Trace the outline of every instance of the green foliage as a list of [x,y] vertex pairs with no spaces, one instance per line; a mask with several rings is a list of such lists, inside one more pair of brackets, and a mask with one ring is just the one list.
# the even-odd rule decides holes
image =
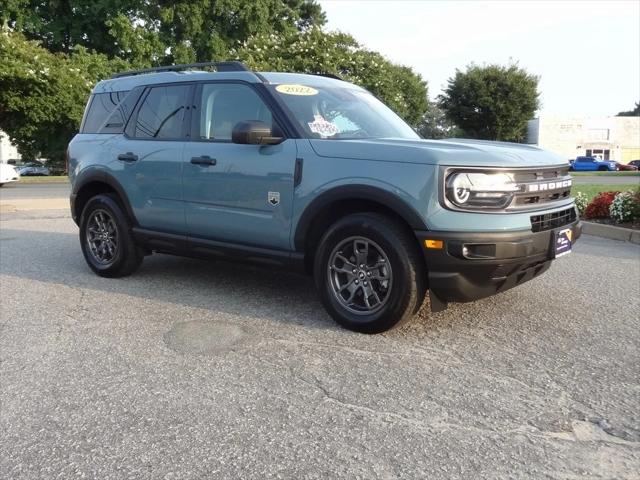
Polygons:
[[43,47],[53,52],[63,52],[70,53],[75,46],[83,46],[113,56],[117,51],[116,39],[109,32],[108,22],[117,16],[119,11],[129,11],[133,16],[142,3],[138,0],[53,0],[49,1],[33,0],[0,0],[0,24],[4,24],[14,30],[22,32],[28,39],[39,40]]
[[420,123],[418,130],[421,136],[426,139],[439,139],[461,137],[462,133],[460,129],[455,126],[446,116],[443,110],[434,102],[429,102],[427,111]]
[[625,223],[640,219],[640,188],[636,188],[635,190],[628,190],[617,194],[611,204],[609,212],[612,219],[618,223]]
[[[572,188],[572,196],[576,197],[578,193],[583,193],[586,197],[589,202],[597,195],[602,192],[605,192],[611,189],[612,185],[610,184],[575,184]],[[635,186],[632,184],[617,184],[614,186],[622,191],[633,189]]]
[[417,127],[427,109],[427,91],[426,82],[409,68],[393,64],[378,53],[365,49],[350,35],[337,32],[327,33],[318,28],[311,28],[301,32],[255,35],[231,52],[231,56],[243,60],[250,68],[266,71],[286,71],[317,74],[318,73],[339,75],[343,79],[357,84],[367,89],[377,96],[410,124]]
[[574,198],[574,201],[580,215],[584,215],[584,213],[589,202],[589,198],[587,196],[584,192],[577,192]]
[[36,41],[27,41],[20,33],[0,31],[0,123],[0,129],[6,132],[26,161],[41,157],[48,158],[59,165],[63,160],[66,146],[78,129],[89,92],[97,80],[108,76],[113,72],[125,68],[125,63],[118,60],[110,60],[104,55],[90,53],[82,47],[75,48],[70,54],[52,53],[38,45]]
[[510,141],[521,141],[526,133],[526,125],[539,107],[537,86],[539,79],[515,65],[505,67],[497,65],[479,66],[471,64],[465,72],[457,70],[455,76],[450,79],[443,95],[439,97],[440,107],[445,111],[447,118],[461,128],[468,137],[480,139]]
[[13,29],[23,32],[27,38],[41,41],[43,46],[53,52],[70,52],[76,46],[83,46],[112,57],[117,56],[141,66],[155,64],[179,63],[217,59],[225,59],[230,47],[252,35],[273,32],[284,34],[326,23],[325,14],[315,0],[160,0],[151,2],[144,0],[55,0],[44,2],[40,0],[0,0],[0,24],[5,23]]
[[640,102],[636,102],[635,104],[635,108],[633,110],[627,111],[623,111],[618,113],[617,116],[640,116]]

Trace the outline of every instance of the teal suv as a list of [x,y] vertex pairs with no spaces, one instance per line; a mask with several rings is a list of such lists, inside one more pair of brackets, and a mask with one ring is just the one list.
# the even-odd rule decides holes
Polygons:
[[556,155],[528,145],[466,140],[429,141],[421,138],[407,124],[366,90],[332,76],[251,72],[240,62],[215,62],[125,72],[97,84],[90,97],[80,130],[68,147],[72,216],[79,226],[82,251],[90,268],[101,277],[120,277],[133,273],[148,254],[162,253],[201,258],[231,258],[296,269],[313,275],[324,307],[341,326],[361,332],[382,332],[411,318],[421,306],[428,291],[432,311],[444,310],[448,302],[467,302],[501,292],[525,282],[546,271],[555,258],[570,252],[581,231],[572,197],[568,163]]

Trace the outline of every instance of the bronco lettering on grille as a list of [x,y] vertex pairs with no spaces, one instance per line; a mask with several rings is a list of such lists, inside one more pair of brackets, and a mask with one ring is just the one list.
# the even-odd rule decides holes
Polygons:
[[531,184],[527,185],[527,192],[533,192],[553,190],[558,189],[571,187],[573,181],[569,180],[565,180],[563,181]]

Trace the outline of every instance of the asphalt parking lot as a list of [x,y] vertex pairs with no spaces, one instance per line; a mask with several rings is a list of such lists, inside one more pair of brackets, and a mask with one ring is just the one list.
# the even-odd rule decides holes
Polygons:
[[310,279],[292,274],[220,262],[209,263],[160,255],[148,256],[139,272],[125,279],[103,279],[91,274],[81,255],[76,227],[65,210],[3,212],[0,219],[0,477],[10,479],[55,478],[137,479],[264,478],[422,478],[639,479],[640,461],[640,246],[584,236],[571,254],[557,261],[545,275],[507,293],[471,304],[454,305],[446,312],[422,315],[405,328],[373,337],[338,329],[318,302]]
[[3,186],[0,190],[0,199],[8,202],[12,200],[33,199],[68,199],[71,189],[69,182],[47,183],[23,183],[22,179],[19,183],[9,183]]

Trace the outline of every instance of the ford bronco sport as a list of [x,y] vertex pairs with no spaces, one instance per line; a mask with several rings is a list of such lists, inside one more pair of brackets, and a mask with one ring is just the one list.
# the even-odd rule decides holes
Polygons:
[[228,257],[294,268],[312,274],[325,308],[340,325],[361,332],[382,332],[410,318],[419,309],[428,290],[432,310],[443,310],[449,302],[467,302],[497,293],[523,283],[546,271],[554,258],[570,252],[581,231],[572,197],[567,161],[533,146],[483,141],[459,140],[433,141],[421,139],[407,124],[366,90],[331,76],[253,72],[237,61],[173,66],[121,73],[96,85],[88,102],[81,128],[68,147],[72,215],[80,230],[80,242],[85,259],[93,272],[105,277],[122,277],[136,271],[145,256],[155,252],[202,258]]

